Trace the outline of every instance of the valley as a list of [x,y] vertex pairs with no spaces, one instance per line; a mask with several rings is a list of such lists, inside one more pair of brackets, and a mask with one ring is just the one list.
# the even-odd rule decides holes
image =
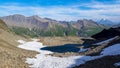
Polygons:
[[120,0],[0,0],[0,68],[120,68]]
[[[92,64],[88,62],[97,62],[93,60],[105,59],[103,60],[106,61],[108,60],[103,58],[107,56],[110,57],[110,58],[114,56],[118,58],[119,58],[119,48],[116,50],[110,51],[111,48],[114,48],[119,47],[119,39],[120,41],[119,32],[119,26],[112,28],[114,27],[110,27],[99,24],[91,20],[83,19],[84,20],[79,20],[73,23],[65,21],[58,21],[47,18],[41,18],[37,16],[34,16],[26,17],[22,15],[20,15],[16,14],[18,15],[13,15],[2,17],[0,17],[1,18],[0,23],[0,65],[1,68],[45,68],[49,67],[50,68],[73,68],[73,67],[77,68],[81,68],[81,67],[85,68],[87,67],[83,65],[85,64],[90,65],[88,64]],[[116,62],[111,62],[112,64],[118,62],[114,61]],[[115,54],[111,54],[114,52],[116,52]],[[114,32],[116,33],[112,33],[112,31]],[[92,68],[94,68],[93,65]]]

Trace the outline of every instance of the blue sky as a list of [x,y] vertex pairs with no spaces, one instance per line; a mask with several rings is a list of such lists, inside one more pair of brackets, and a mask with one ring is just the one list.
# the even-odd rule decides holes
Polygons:
[[89,19],[98,20],[102,18],[109,19],[116,22],[120,22],[120,0],[0,0],[0,16],[3,16],[15,14],[22,14],[26,16],[39,15],[41,17],[46,17],[58,20],[69,20],[67,21],[74,20],[82,19],[86,18]]

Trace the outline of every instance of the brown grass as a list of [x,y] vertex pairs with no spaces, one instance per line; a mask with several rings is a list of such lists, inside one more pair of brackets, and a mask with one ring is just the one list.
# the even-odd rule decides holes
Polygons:
[[75,37],[77,36],[73,37],[69,37],[71,36],[67,37],[41,37],[40,39],[40,43],[41,41],[44,45],[49,46],[55,46],[67,44],[81,44],[85,41],[82,41],[80,37]]
[[21,49],[17,47],[17,46],[20,44],[16,41],[20,39],[27,40],[27,39],[21,37],[16,35],[13,33],[6,31],[5,31],[1,29],[0,34],[0,68],[28,68],[28,64],[25,63],[27,57],[34,57],[37,53],[37,52],[25,50]]

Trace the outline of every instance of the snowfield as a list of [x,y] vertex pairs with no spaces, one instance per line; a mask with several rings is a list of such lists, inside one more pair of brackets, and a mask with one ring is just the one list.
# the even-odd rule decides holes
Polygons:
[[79,52],[84,52],[88,50],[87,48],[85,49],[80,49]]
[[[39,49],[45,47],[44,45],[43,47],[43,44],[39,42],[38,43],[36,39],[31,39],[34,41],[28,42],[27,42],[19,40],[17,41],[21,43],[22,44],[18,46],[18,47],[23,49],[36,51],[41,53],[42,54],[49,54],[53,53],[53,52],[42,50]],[[23,44],[23,42],[24,42],[24,43]]]
[[113,45],[108,47],[104,49],[101,53],[103,55],[116,55],[120,54],[120,44],[115,44]]
[[17,41],[21,43],[18,47],[21,48],[28,50],[31,50],[36,51],[41,53],[39,54],[38,55],[37,53],[36,58],[27,58],[26,63],[30,64],[30,67],[33,68],[71,68],[78,65],[83,64],[87,61],[93,60],[99,58],[100,58],[107,55],[115,55],[120,54],[120,44],[116,44],[112,46],[105,48],[101,53],[101,55],[97,56],[77,56],[63,57],[54,57],[46,54],[49,54],[54,53],[49,51],[43,50],[39,50],[44,47],[42,43],[36,41],[38,40],[34,39],[32,40],[34,41],[26,42],[22,40],[21,41]]
[[[83,57],[85,56],[74,56],[61,58],[59,57],[55,57],[47,55],[43,55],[39,54],[37,56],[36,54],[36,59],[32,58],[27,58],[27,61],[25,61],[29,64],[33,64],[29,67],[36,68],[70,68],[76,65],[79,65],[85,63],[87,61],[92,59],[92,57],[87,56]],[[81,59],[81,60],[78,59],[82,58]]]
[[101,45],[109,42],[119,37],[117,36],[114,37],[101,42],[93,44],[94,45]]

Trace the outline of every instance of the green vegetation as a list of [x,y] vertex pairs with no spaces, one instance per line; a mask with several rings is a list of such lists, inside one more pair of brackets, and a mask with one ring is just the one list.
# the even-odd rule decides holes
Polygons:
[[98,27],[89,27],[89,28],[81,30],[80,31],[80,35],[83,36],[91,36],[97,33],[98,33],[103,30],[102,28]]
[[34,37],[38,37],[36,33],[32,31],[27,28],[17,27],[12,27],[11,30],[17,34],[25,37],[27,36]]
[[98,33],[103,30],[102,28],[98,27],[92,27],[94,28],[89,28],[89,30],[91,30],[86,33],[90,36],[95,34]]
[[43,36],[41,37],[48,36],[52,36],[50,37],[57,36],[61,36],[59,37],[66,36],[91,36],[103,30],[101,29],[103,28],[97,27],[90,27],[86,29],[84,29],[78,30],[72,27],[71,28],[67,28],[57,25],[56,24],[55,28],[53,28],[46,30],[34,29],[36,28],[29,30],[31,29],[19,27],[12,27],[11,30],[17,34],[23,36],[27,37],[25,36],[33,37],[38,37]]
[[70,29],[62,27],[58,25],[56,25],[55,28],[53,28],[46,30],[33,29],[34,33],[35,32],[40,36],[77,36],[76,32],[79,30],[72,28]]

